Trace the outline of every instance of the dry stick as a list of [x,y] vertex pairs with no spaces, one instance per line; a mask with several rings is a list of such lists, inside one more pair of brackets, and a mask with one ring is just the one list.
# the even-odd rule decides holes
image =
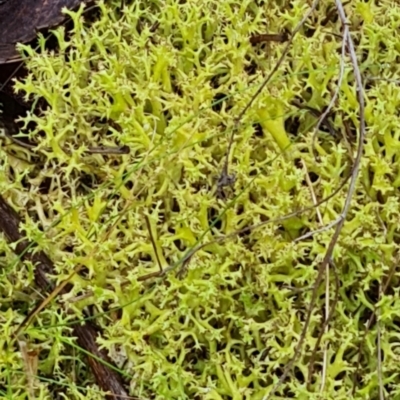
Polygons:
[[[327,10],[327,12],[324,20],[322,24],[322,25],[326,26],[328,22],[332,20],[335,16],[337,13],[336,7],[329,7]],[[348,0],[342,4],[342,8],[343,7],[351,3],[352,0]]]
[[[321,328],[321,331],[318,337],[311,356],[310,358],[308,370],[308,379],[307,386],[309,386],[311,382],[312,373],[313,367],[315,360],[316,353],[321,341],[324,334],[334,312],[339,299],[339,289],[340,283],[339,278],[336,267],[332,259],[329,263],[334,274],[335,280],[335,293],[333,301],[330,310],[329,310]],[[326,378],[323,374],[321,386],[320,393],[322,393],[325,383]],[[324,354],[324,369],[326,374],[326,365],[327,361],[325,357],[326,355],[326,351]]]
[[334,248],[336,244],[343,226],[350,207],[351,200],[354,193],[364,147],[365,129],[364,101],[362,80],[352,39],[349,33],[348,23],[340,0],[335,0],[336,5],[340,19],[344,27],[343,38],[346,40],[349,53],[353,65],[359,106],[359,113],[360,127],[358,148],[351,176],[348,193],[346,197],[345,204],[341,213],[341,217],[338,222],[321,265],[319,266],[310,304],[307,313],[304,326],[301,333],[299,341],[296,346],[293,356],[286,366],[284,372],[269,394],[265,396],[263,400],[269,400],[285,380],[301,352],[311,317],[312,312],[317,298],[318,287],[320,286],[326,266],[331,260]]
[[[381,343],[381,334],[379,318],[379,309],[378,307],[376,311],[377,317],[377,370],[379,386],[379,400],[384,400],[383,380],[382,377],[382,364]],[[382,287],[383,286],[379,285],[379,301],[381,300],[382,296]]]
[[112,155],[110,154],[120,155],[129,154],[130,150],[128,146],[101,146],[99,147],[88,147],[85,151],[86,153],[95,154]]
[[342,217],[342,215],[340,215],[337,219],[325,225],[320,228],[316,229],[313,231],[308,232],[305,234],[300,236],[293,240],[294,243],[300,242],[319,233],[325,232],[326,231],[335,226],[341,221]]
[[148,216],[146,215],[145,214],[145,219],[147,227],[149,234],[150,239],[156,259],[157,262],[160,270],[159,272],[162,273],[163,271],[162,263],[161,262],[158,251],[156,243],[152,230],[151,224]]
[[[329,264],[331,267],[335,274],[335,296],[330,309],[327,313],[319,335],[310,358],[308,370],[308,381],[307,383],[308,387],[311,383],[313,369],[317,351],[323,336],[334,312],[339,299],[339,281],[336,268],[334,263],[331,259],[327,266],[326,275],[329,271]],[[321,383],[321,388],[320,392],[322,392],[323,387]],[[324,357],[324,363],[328,362]],[[325,377],[322,378],[325,379]]]
[[[311,115],[312,115],[317,118],[320,122],[318,123],[322,124],[323,123],[328,130],[330,135],[333,137],[337,137],[339,135],[336,131],[332,126],[328,119],[325,120],[326,116],[324,115],[318,110],[309,106],[305,105],[294,99],[289,103],[302,110],[308,111]],[[337,85],[340,86],[340,84]],[[319,124],[318,127],[319,129]]]
[[233,180],[233,176],[229,176],[228,170],[229,160],[230,155],[234,140],[235,133],[238,131],[239,125],[241,121],[245,114],[248,110],[253,104],[256,99],[264,89],[278,69],[279,69],[282,64],[284,59],[289,51],[291,45],[293,41],[294,37],[300,30],[309,16],[313,13],[317,6],[320,0],[315,0],[309,10],[295,28],[292,33],[285,47],[284,48],[281,56],[272,70],[269,74],[265,79],[235,120],[230,139],[229,140],[226,156],[223,168],[218,182],[218,186],[221,187],[229,185]]
[[[73,329],[73,333],[77,338],[78,343],[89,355],[92,354],[97,358],[92,357],[88,357],[88,361],[97,383],[105,392],[112,393],[107,395],[107,399],[116,399],[121,400],[128,397],[121,380],[117,373],[99,361],[102,360],[111,365],[111,361],[104,350],[99,350],[96,341],[98,330],[94,325],[86,321],[81,325],[74,325]],[[22,258],[29,261],[36,266],[35,271],[35,281],[41,290],[46,291],[53,286],[52,282],[48,279],[47,274],[54,274],[54,267],[53,263],[43,251],[31,252],[26,252],[27,248],[33,247],[21,234],[19,230],[20,223],[20,219],[16,212],[8,205],[4,199],[0,196],[0,231],[2,231],[10,243],[16,244],[14,252]]]
[[30,311],[23,321],[19,325],[15,332],[15,336],[19,335],[23,329],[25,327],[29,326],[37,314],[45,308],[49,304],[61,293],[65,293],[67,287],[69,283],[73,276],[79,272],[82,268],[82,266],[78,264],[73,270],[68,277],[68,278],[61,282],[58,286],[54,288],[46,298]]
[[314,134],[312,140],[312,148],[314,152],[315,146],[315,142],[317,135],[319,129],[322,123],[329,114],[337,100],[344,75],[345,60],[346,40],[345,36],[343,35],[341,54],[340,63],[340,69],[338,82],[337,87],[335,91],[327,108],[320,118],[315,128]]
[[400,80],[396,79],[388,78],[370,77],[366,77],[365,79],[367,80],[384,81],[386,82],[399,84],[400,82]]
[[[325,321],[326,327],[320,331],[328,334],[329,327],[327,323],[330,317],[329,306],[330,289],[329,274],[329,266],[327,263],[325,274]],[[322,393],[325,386],[327,367],[328,348],[328,344],[324,345],[323,358],[323,366],[321,382],[320,393]],[[302,161],[305,170],[306,176],[306,181],[310,189],[312,199],[314,204],[318,201],[317,200],[307,168],[306,163]],[[323,220],[320,212],[319,207],[316,207],[317,216],[320,225],[323,225]],[[313,367],[310,361],[309,372],[309,381],[310,383]],[[314,346],[314,352],[317,348],[317,346]]]
[[[24,63],[23,61],[20,61],[19,64],[14,70],[7,78],[3,84],[1,84],[0,88],[0,92],[2,91],[15,75],[19,70],[23,67]],[[37,51],[39,48],[39,46],[37,46],[36,49]]]
[[[327,264],[327,269],[325,272],[326,289],[325,292],[325,317],[326,329],[322,330],[326,335],[329,330],[329,326],[326,321],[329,321],[331,314],[329,310],[329,296],[330,298],[329,287],[330,283],[329,278],[329,268]],[[329,345],[328,343],[324,345],[323,358],[323,363],[321,380],[320,393],[323,393],[325,387],[326,381],[327,368],[328,360],[328,353]],[[311,362],[309,365],[309,380],[310,382],[313,370]],[[313,348],[317,349],[317,345]]]
[[[118,155],[129,154],[130,150],[128,146],[98,146],[96,147],[89,147],[83,152],[91,154],[98,154],[109,155],[113,154]],[[14,143],[26,149],[33,150],[37,148],[36,144],[29,143],[21,140],[13,135],[17,133],[16,124],[15,122],[11,123],[3,123],[5,135],[8,138]],[[66,153],[70,153],[70,150],[64,146],[61,146],[62,150]],[[50,148],[46,148],[43,150],[50,152],[51,150]]]

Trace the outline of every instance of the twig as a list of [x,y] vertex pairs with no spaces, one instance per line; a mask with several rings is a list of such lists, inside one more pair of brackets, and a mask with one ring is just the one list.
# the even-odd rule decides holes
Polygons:
[[[379,317],[379,307],[376,308],[377,330],[377,370],[379,386],[379,400],[385,400],[384,393],[383,384],[382,373],[382,369],[381,338],[381,333]],[[379,286],[379,301],[381,300],[382,296],[382,288],[380,284]]]
[[[330,316],[334,311],[334,307],[330,313],[329,308],[330,289],[329,274],[329,266],[327,263],[325,274],[325,328],[321,330],[322,334],[324,333],[328,333],[329,327],[328,323]],[[324,390],[326,379],[327,366],[328,350],[328,344],[325,344],[323,352],[323,365],[321,383],[320,392],[321,394]],[[310,189],[311,194],[312,198],[314,204],[316,204],[317,200],[307,169],[306,163],[302,161],[306,174],[306,181]],[[309,382],[310,384],[313,368],[313,357],[311,357],[309,368]],[[317,216],[320,225],[323,225],[323,220],[320,212],[319,207],[316,207]],[[314,353],[318,347],[316,344],[314,347]],[[336,276],[337,274],[335,270]],[[337,291],[338,294],[338,288]]]
[[[10,81],[17,73],[22,67],[23,67],[24,63],[22,60],[17,67],[14,70],[0,86],[0,92],[3,90]],[[37,45],[36,50],[39,50],[40,47],[38,46]],[[49,36],[50,38],[50,35]]]
[[312,147],[314,152],[316,136],[321,125],[329,114],[337,100],[344,75],[345,59],[346,43],[346,39],[343,34],[342,48],[340,62],[340,68],[338,82],[336,89],[325,111],[321,116],[318,121],[316,127],[315,125],[312,141]]
[[112,147],[106,146],[103,146],[99,147],[88,147],[86,151],[87,153],[96,154],[100,154],[109,155],[113,154],[118,155],[129,154],[130,150],[128,146]]
[[147,227],[149,234],[150,239],[156,258],[159,268],[160,271],[158,272],[162,273],[163,271],[163,269],[161,261],[159,256],[157,247],[155,239],[153,234],[152,229],[149,218],[146,214],[145,216],[145,219]]
[[[339,284],[337,281],[336,289],[337,297],[335,305],[332,308],[331,312],[329,311],[330,291],[329,266],[327,265],[325,273],[325,325],[325,329],[321,329],[322,334],[327,334],[329,330],[329,325],[328,323],[335,309],[337,303],[339,291]],[[326,381],[327,372],[328,358],[329,343],[325,343],[323,350],[323,359],[321,379],[320,393],[322,394],[324,392]],[[313,367],[311,363],[309,365],[309,383],[312,377]],[[314,348],[316,352],[317,347],[315,344]],[[337,276],[337,272],[335,269],[335,276]]]
[[321,233],[328,230],[336,225],[341,221],[342,217],[341,214],[337,219],[313,231],[311,231],[295,239],[294,240],[295,243],[302,241],[307,238],[314,236],[316,234]]
[[256,34],[251,36],[249,40],[251,44],[258,44],[264,42],[276,42],[281,43],[285,42],[289,40],[289,35],[286,31],[281,33],[277,33],[273,34],[272,33],[264,34]]
[[[5,136],[9,139],[14,143],[22,147],[30,150],[34,150],[37,146],[37,144],[26,142],[22,140],[15,136],[18,130],[17,124],[13,121],[6,120],[1,122],[4,128]],[[118,155],[129,154],[130,150],[128,146],[118,146],[114,147],[106,146],[95,146],[89,147],[85,150],[86,153],[95,154],[112,155],[110,154]],[[62,150],[67,154],[71,152],[71,150],[64,146],[61,146]],[[49,152],[52,150],[49,148],[44,148],[45,151]]]
[[398,79],[388,78],[372,77],[367,77],[364,79],[368,80],[383,81],[385,81],[386,82],[400,84],[400,80]]
[[302,110],[305,110],[312,114],[313,116],[317,118],[318,122],[317,125],[319,122],[322,126],[323,123],[327,129],[328,129],[329,133],[332,137],[337,137],[338,135],[337,131],[335,130],[327,118],[323,116],[323,114],[318,110],[314,108],[304,104],[295,99],[291,101],[291,104]]
[[66,293],[72,277],[76,274],[82,269],[82,265],[78,265],[67,278],[54,288],[48,296],[35,307],[33,308],[19,325],[14,334],[17,336],[20,334],[24,327],[29,326],[37,314],[45,308],[49,304],[61,293]]
[[[328,308],[325,319],[310,358],[308,370],[308,385],[310,385],[312,377],[313,368],[315,360],[316,354],[323,336],[325,332],[326,333],[329,322],[334,312],[339,299],[339,287],[340,283],[336,267],[332,259],[328,264],[326,273],[328,274],[329,271],[328,266],[330,265],[334,273],[335,279],[335,296],[329,311],[329,298],[328,301]],[[323,375],[322,380],[320,392],[322,393],[325,382],[326,376],[327,375]],[[326,364],[326,359],[327,355],[325,351],[324,356],[324,363]],[[326,374],[326,366],[324,368]]]

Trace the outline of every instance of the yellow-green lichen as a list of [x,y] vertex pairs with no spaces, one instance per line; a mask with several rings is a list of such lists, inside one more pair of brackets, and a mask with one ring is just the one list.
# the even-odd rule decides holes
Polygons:
[[[253,0],[143,1],[128,2],[120,13],[120,0],[98,1],[98,16],[87,22],[84,8],[68,13],[74,28],[67,34],[63,26],[54,30],[60,49],[48,52],[41,37],[41,53],[23,45],[29,75],[15,87],[31,99],[48,105],[24,118],[31,141],[37,143],[36,155],[15,145],[0,148],[0,190],[25,221],[23,230],[56,262],[57,283],[65,279],[78,264],[86,268],[71,280],[74,289],[61,299],[75,314],[66,314],[57,302],[48,306],[25,332],[25,340],[39,355],[36,398],[104,399],[94,384],[81,353],[73,345],[68,324],[88,306],[104,331],[99,341],[123,374],[131,395],[144,399],[263,400],[293,355],[303,324],[318,266],[330,241],[332,229],[300,242],[292,241],[304,233],[321,227],[315,208],[279,224],[271,224],[203,248],[193,255],[183,278],[171,271],[165,280],[138,281],[139,277],[159,270],[158,258],[163,268],[177,264],[197,244],[314,204],[306,176],[307,170],[318,201],[332,194],[351,170],[355,139],[337,140],[320,131],[314,155],[312,129],[317,119],[306,109],[300,110],[291,103],[295,100],[321,112],[329,103],[336,86],[341,52],[340,21],[332,17],[333,2],[322,2],[295,38],[281,67],[242,120],[235,134],[228,168],[236,174],[235,193],[238,197],[231,203],[216,198],[216,186],[235,121],[284,50],[284,44],[272,44],[267,52],[263,46],[251,46],[250,34],[293,30],[310,5],[306,0],[257,2]],[[345,6],[365,82],[367,133],[362,169],[346,224],[333,255],[340,283],[338,304],[317,354],[312,383],[306,388],[308,362],[321,328],[324,293],[322,286],[305,341],[304,351],[288,380],[278,389],[275,398],[318,399],[348,399],[365,325],[378,299],[379,282],[397,260],[400,228],[398,119],[400,93],[397,82],[371,78],[397,78],[400,7],[392,1],[352,1]],[[1,360],[1,397],[25,400],[27,379],[18,347],[11,351],[11,333],[41,296],[33,290],[33,266],[16,262],[11,249],[1,241],[1,263],[5,266],[0,280]],[[379,301],[384,388],[390,398],[399,399],[398,350],[399,279],[396,271],[389,292]],[[358,126],[358,108],[352,68],[348,63],[330,122],[339,135],[355,134]],[[376,345],[377,326],[373,325],[362,344],[361,375],[355,399],[379,398]],[[346,186],[319,210],[323,224],[338,218],[345,201]],[[129,146],[130,154],[115,156],[87,153],[89,146]],[[327,346],[326,382],[321,396],[323,347]],[[158,254],[155,253],[146,224],[145,214],[149,219]],[[335,278],[331,271],[330,300],[334,301]]]

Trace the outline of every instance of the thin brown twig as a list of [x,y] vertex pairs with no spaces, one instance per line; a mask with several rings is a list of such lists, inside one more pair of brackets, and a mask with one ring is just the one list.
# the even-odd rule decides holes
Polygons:
[[326,109],[319,119],[314,129],[314,133],[312,139],[312,148],[315,155],[315,142],[318,132],[319,128],[331,111],[338,97],[339,93],[342,83],[344,75],[345,65],[345,61],[346,41],[344,35],[343,37],[341,53],[340,62],[340,67],[338,81],[336,88],[332,97]]
[[155,255],[160,272],[161,274],[163,271],[163,269],[161,261],[159,255],[156,243],[152,230],[151,224],[148,216],[146,215],[145,214],[145,219],[147,227],[149,233],[150,241],[152,245]]
[[[377,329],[377,372],[378,376],[379,394],[379,400],[385,400],[383,384],[382,369],[381,337],[381,333],[379,317],[379,307],[377,307],[376,309]],[[379,285],[379,301],[381,300],[382,296],[382,287],[383,286]]]
[[325,115],[318,110],[302,103],[296,99],[293,99],[290,104],[294,105],[295,106],[301,110],[303,110],[307,111],[313,115],[318,121],[317,126],[318,124],[322,125],[322,124],[328,129],[329,133],[332,137],[337,137],[338,135],[337,131],[335,130]]
[[[339,286],[340,284],[336,266],[332,260],[327,264],[329,264],[334,272],[335,278],[335,296],[333,300],[332,304],[326,316],[322,326],[310,358],[308,369],[308,381],[307,385],[309,386],[311,384],[312,376],[316,354],[323,336],[326,332],[326,330],[334,312],[339,299]],[[321,393],[323,388],[321,384]]]
[[[320,331],[323,333],[328,333],[329,327],[328,322],[331,314],[329,310],[330,291],[329,268],[329,264],[327,264],[325,274],[325,327]],[[328,348],[328,344],[325,344],[323,352],[323,365],[320,392],[321,394],[324,390],[326,379],[327,368]],[[309,176],[306,164],[303,160],[303,166],[305,170],[306,176],[306,181],[309,187],[311,194],[314,205],[317,201],[317,200],[310,177]],[[322,216],[320,212],[319,207],[316,207],[317,217],[318,217],[319,225],[323,225],[323,221]],[[313,368],[311,360],[310,362],[309,371],[309,381],[310,383]],[[314,348],[315,351],[317,349],[317,345]]]
[[[14,70],[0,86],[0,92],[2,91],[11,80],[24,65],[24,61],[20,61],[19,64]],[[38,49],[41,47],[37,46],[36,50],[40,50]],[[49,36],[50,38],[50,35]]]
[[[116,155],[120,155],[129,154],[130,150],[128,146],[93,146],[88,148],[83,152],[91,154]],[[10,133],[10,127],[7,123],[4,127],[5,136],[9,139],[14,143],[24,148],[31,150],[31,151],[37,148],[37,145],[21,140]],[[67,154],[72,151],[64,146],[63,145],[62,150]],[[52,149],[46,148],[45,151],[49,151]]]
[[129,154],[130,150],[128,146],[117,146],[113,147],[109,146],[102,146],[98,147],[89,147],[84,151],[91,154],[116,155],[120,155]]
[[71,279],[76,274],[82,269],[83,265],[77,265],[73,270],[68,277],[68,278],[61,282],[58,286],[54,288],[48,296],[35,307],[33,308],[19,325],[14,334],[17,337],[22,331],[25,327],[29,326],[37,314],[41,311],[57,297],[60,293],[64,292],[64,290],[68,286]]
[[[329,333],[329,325],[328,323],[334,310],[333,306],[331,311],[329,310],[330,298],[330,289],[329,268],[329,264],[327,264],[325,274],[325,322],[324,320],[325,328],[321,329],[322,335]],[[327,372],[328,358],[329,343],[325,343],[323,351],[323,361],[321,379],[320,393],[324,393],[323,392],[325,388]],[[313,370],[312,364],[309,368],[309,380],[310,382]],[[315,345],[314,349],[316,352],[317,346]],[[335,307],[337,303],[336,300]],[[338,288],[337,291],[338,294]]]
[[338,218],[331,222],[323,226],[312,231],[306,233],[300,236],[295,239],[294,240],[295,243],[300,242],[319,233],[320,233],[324,232],[332,228],[338,224],[341,220],[342,218],[341,214]]
[[249,40],[251,44],[257,44],[265,42],[274,42],[283,43],[289,40],[289,35],[286,31],[281,33],[277,33],[273,34],[272,33],[264,34],[256,34],[251,36]]

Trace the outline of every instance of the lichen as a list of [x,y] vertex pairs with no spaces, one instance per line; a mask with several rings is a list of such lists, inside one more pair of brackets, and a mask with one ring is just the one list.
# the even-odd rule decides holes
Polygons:
[[[235,174],[234,199],[216,199],[217,184],[236,119],[282,54],[284,44],[250,45],[251,34],[294,29],[310,5],[306,0],[257,2],[253,0],[145,1],[128,2],[120,13],[120,0],[98,1],[98,16],[88,22],[83,6],[76,12],[65,11],[73,22],[70,33],[60,26],[54,32],[59,48],[55,51],[46,50],[44,36],[40,36],[40,51],[21,45],[29,75],[14,85],[26,98],[48,104],[37,113],[28,113],[22,133],[37,145],[34,155],[24,149],[1,147],[0,190],[24,219],[24,232],[56,261],[57,283],[66,279],[77,264],[86,268],[72,278],[73,290],[60,301],[74,313],[65,313],[58,302],[51,303],[24,332],[26,343],[39,354],[36,398],[104,399],[92,381],[84,357],[73,344],[68,325],[88,307],[103,330],[99,344],[106,349],[124,376],[132,395],[144,399],[262,400],[282,374],[299,340],[317,271],[331,237],[332,228],[298,243],[293,240],[322,226],[315,208],[278,224],[269,224],[202,248],[192,256],[184,276],[176,275],[186,254],[197,245],[314,204],[306,175],[308,171],[317,200],[331,196],[351,170],[358,123],[358,107],[352,68],[347,63],[338,101],[329,120],[341,139],[320,132],[313,148],[315,117],[309,110],[293,106],[294,99],[321,113],[329,103],[339,75],[341,50],[340,21],[332,16],[333,2],[322,2],[293,41],[288,54],[280,68],[242,120],[236,132],[228,166]],[[383,367],[384,390],[394,399],[400,397],[398,365],[398,272],[379,301],[379,284],[398,259],[399,227],[399,166],[398,115],[400,93],[397,82],[371,78],[396,78],[398,71],[400,8],[396,3],[354,0],[345,6],[365,82],[367,134],[361,172],[349,214],[333,255],[339,282],[338,303],[318,352],[311,384],[307,389],[308,363],[323,321],[324,287],[319,290],[317,304],[306,335],[304,349],[287,381],[278,390],[274,398],[319,399],[322,377],[323,347],[327,346],[326,380],[322,399],[349,399],[360,342],[362,351],[359,387],[354,398],[377,399],[379,386],[376,349],[377,324],[373,324],[363,341],[365,326],[378,300]],[[41,297],[33,288],[33,266],[18,262],[7,244],[0,242],[3,271],[0,285],[2,331],[0,347],[2,397],[16,399],[26,399],[26,377],[22,358],[11,337],[14,328]],[[341,214],[347,186],[319,208],[323,224],[331,223]],[[89,154],[86,149],[96,146],[129,146],[129,155]],[[141,281],[137,279],[158,269],[177,266],[164,278]],[[335,297],[335,272],[330,270],[330,301]],[[144,216],[148,215],[156,252]]]

